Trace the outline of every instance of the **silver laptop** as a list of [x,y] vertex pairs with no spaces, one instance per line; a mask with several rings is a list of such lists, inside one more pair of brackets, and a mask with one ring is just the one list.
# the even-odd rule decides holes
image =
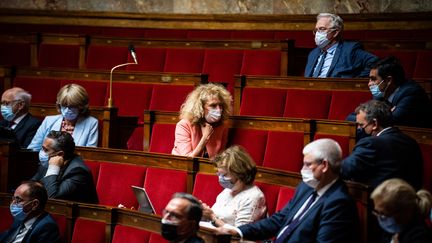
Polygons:
[[144,188],[136,186],[131,186],[132,189],[139,204],[139,211],[142,212],[150,214],[155,214],[155,210],[153,206],[147,193]]

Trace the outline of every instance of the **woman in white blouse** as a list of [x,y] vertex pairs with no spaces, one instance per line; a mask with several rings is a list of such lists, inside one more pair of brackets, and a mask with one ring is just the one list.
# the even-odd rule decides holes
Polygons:
[[216,156],[213,160],[217,168],[217,173],[220,185],[225,189],[218,195],[215,203],[211,208],[203,202],[203,219],[211,221],[213,225],[217,227],[226,224],[232,225],[237,227],[249,223],[256,221],[266,216],[266,204],[264,194],[258,187],[253,184],[257,171],[256,164],[247,152],[241,146],[233,146]]

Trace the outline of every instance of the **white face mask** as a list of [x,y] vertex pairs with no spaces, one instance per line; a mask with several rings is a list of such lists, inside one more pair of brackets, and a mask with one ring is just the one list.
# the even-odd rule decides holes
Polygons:
[[311,187],[315,189],[318,185],[319,184],[319,180],[316,179],[313,174],[311,169],[304,169],[304,167],[301,171],[302,178],[304,183]]
[[211,124],[211,123],[215,123],[220,121],[221,117],[221,110],[219,109],[209,109],[208,113],[205,117],[206,121]]
[[317,46],[321,49],[322,49],[330,43],[330,41],[327,37],[328,32],[316,32],[315,37],[315,42]]

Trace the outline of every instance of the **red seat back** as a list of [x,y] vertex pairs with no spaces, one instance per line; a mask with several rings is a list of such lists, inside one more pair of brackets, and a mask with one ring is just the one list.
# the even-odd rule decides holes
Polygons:
[[328,118],[332,120],[345,120],[348,115],[353,112],[357,106],[371,99],[372,97],[370,91],[333,91],[332,96]]
[[295,188],[291,187],[289,187],[281,186],[279,191],[277,203],[276,207],[276,211],[279,211],[291,200],[295,193]]
[[63,45],[42,43],[39,47],[38,63],[40,67],[46,67],[67,68],[79,68],[80,49],[80,45]]
[[153,125],[149,149],[150,152],[154,152],[170,154],[174,146],[175,134],[175,129],[176,125],[174,124],[157,124],[157,123]]
[[281,51],[277,50],[244,50],[244,52],[241,71],[239,72],[243,75],[264,75],[281,76]]
[[348,156],[351,153],[349,143],[350,143],[350,139],[349,136],[347,136],[328,134],[316,133],[314,136],[314,140],[320,139],[323,138],[329,138],[334,140],[341,146],[342,152],[342,158],[344,158]]
[[255,184],[259,187],[264,194],[265,196],[266,203],[267,209],[267,213],[268,215],[272,215],[275,211],[278,197],[279,191],[280,186],[261,182],[256,182]]
[[92,106],[105,106],[105,102],[107,97],[108,91],[108,82],[93,81],[71,80],[61,80],[61,84],[60,82],[61,87],[62,87],[67,84],[74,83],[83,86],[86,90],[88,94],[89,98],[89,105]]
[[0,46],[0,65],[7,65],[26,66],[30,66],[31,62],[31,47],[29,43],[12,43],[8,42],[6,43],[1,43]]
[[395,50],[390,49],[386,50],[374,50],[371,52],[381,58],[385,58],[389,56],[393,56],[397,58],[399,60],[403,67],[405,72],[405,76],[408,78],[412,78],[413,76],[416,65],[417,57],[417,50]]
[[138,121],[142,122],[144,114],[144,110],[148,110],[150,103],[153,85],[149,84],[135,83],[115,83],[114,81],[112,90],[113,96],[113,100],[114,106],[118,107],[118,116],[131,116],[138,117]]
[[85,163],[90,170],[93,178],[94,184],[95,185],[97,185],[97,183],[99,175],[100,166],[100,162],[91,160],[85,160]]
[[432,78],[432,69],[431,67],[430,60],[432,60],[432,51],[430,50],[423,50],[417,52],[417,57],[415,69],[413,76],[415,78]]
[[67,219],[65,215],[62,215],[51,213],[52,218],[54,219],[58,227],[60,236],[63,242],[66,242],[67,236],[66,238],[67,223]]
[[155,233],[151,233],[150,236],[150,238],[149,243],[167,243],[168,241],[163,238],[160,234]]
[[144,148],[143,142],[144,136],[143,138],[144,133],[143,126],[137,126],[133,131],[131,135],[127,141],[127,149],[130,150],[135,150],[142,151]]
[[308,90],[288,89],[287,94],[284,113],[283,116],[286,117],[302,118],[317,119],[325,119],[328,117],[329,109],[332,97],[332,91],[314,90]]
[[179,111],[181,106],[189,93],[195,88],[191,85],[154,85],[151,97],[151,101],[149,106],[149,110],[170,111],[175,111],[175,112]]
[[105,223],[103,222],[87,219],[81,218],[77,218],[75,222],[72,238],[72,243],[104,243],[106,239],[105,238]]
[[244,147],[258,166],[261,166],[263,162],[266,147],[267,137],[267,131],[262,130],[244,129],[237,128],[232,128],[229,132],[229,137],[228,141],[229,145],[240,145]]
[[[302,150],[304,146],[304,132],[291,132],[269,131],[267,141],[264,159],[262,166],[277,169],[290,171],[295,172],[300,172],[303,164],[303,157]],[[287,153],[287,149],[289,152]]]
[[286,89],[258,88],[247,88],[247,87],[243,90],[241,103],[240,108],[240,115],[247,116],[265,116],[282,117],[284,110],[284,106],[286,98]]
[[203,65],[204,55],[204,49],[177,49],[172,48],[167,49],[164,69],[164,72],[193,73],[201,73]]
[[[87,50],[87,54],[86,67],[89,69],[94,69],[111,70],[114,66],[125,63],[127,62],[128,54],[128,46],[120,46],[98,45],[94,45],[90,44]],[[125,68],[120,68],[116,70],[124,69]]]
[[[126,66],[126,70],[136,71],[163,72],[165,61],[166,53],[166,49],[162,48],[136,48],[135,51],[137,56],[137,60],[138,64],[134,65],[130,65]],[[133,63],[134,61],[129,52],[128,57],[128,62]]]
[[113,237],[112,239],[112,243],[121,243],[125,242],[132,243],[139,243],[148,242],[150,237],[150,232],[145,230],[139,229],[132,227],[120,225],[116,225],[114,229]]
[[42,78],[22,77],[19,76],[14,79],[13,86],[22,88],[27,91],[32,95],[32,103],[36,103],[55,104],[57,99],[57,94],[60,88],[60,81],[57,79],[46,78]]
[[222,193],[223,188],[219,185],[218,178],[215,174],[211,174],[197,173],[195,179],[194,183],[193,192],[192,194],[200,200],[210,206],[212,206],[216,201],[217,196],[221,191]]

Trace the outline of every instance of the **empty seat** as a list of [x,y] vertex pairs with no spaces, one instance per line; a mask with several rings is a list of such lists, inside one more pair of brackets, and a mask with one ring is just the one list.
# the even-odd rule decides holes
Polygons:
[[118,107],[118,116],[129,116],[138,117],[138,121],[142,122],[144,114],[144,110],[146,110],[149,108],[153,86],[152,84],[132,83],[114,82],[112,92],[113,96],[113,100],[114,106]]
[[229,145],[240,145],[244,147],[258,166],[261,166],[263,162],[266,147],[267,137],[267,131],[260,130],[246,129],[235,128],[231,128],[229,132]]
[[261,190],[264,193],[266,202],[267,209],[267,213],[268,215],[272,215],[275,211],[278,197],[279,191],[280,186],[266,183],[262,182],[255,182],[255,183]]
[[100,204],[117,207],[121,203],[128,208],[133,207],[137,208],[138,204],[131,188],[132,185],[136,186],[143,185],[146,171],[146,168],[142,166],[111,163],[101,163],[99,173],[99,175],[96,187]]
[[217,196],[223,189],[219,184],[218,177],[214,174],[207,174],[198,172],[196,175],[194,183],[193,192],[192,194],[200,200],[210,206],[212,206],[216,201]]
[[[86,68],[90,69],[94,69],[111,70],[114,66],[125,63],[127,62],[128,54],[128,46],[120,46],[100,45],[96,45],[90,44],[87,50]],[[120,70],[125,68],[119,68]]]
[[79,68],[80,52],[80,45],[76,44],[77,45],[71,44],[59,44],[41,43],[39,47],[38,63],[40,67],[45,67],[68,68]]
[[[135,50],[137,56],[137,60],[138,64],[136,65],[130,65],[126,66],[126,70],[137,71],[161,72],[163,72],[165,62],[166,54],[166,48],[144,48],[136,47]],[[134,61],[129,52],[128,55],[128,62],[133,63]]]
[[105,106],[105,103],[108,91],[108,82],[94,81],[72,80],[61,80],[61,84],[60,82],[61,87],[62,87],[67,84],[74,83],[83,86],[86,90],[88,94],[89,98],[89,105],[92,106]]
[[415,69],[413,76],[415,78],[432,78],[432,70],[430,62],[431,59],[432,61],[432,51],[430,50],[422,50],[417,52],[417,57]]
[[353,112],[357,106],[371,99],[372,97],[371,93],[367,91],[333,91],[332,96],[329,112],[328,119],[335,120],[345,120],[348,115]]
[[105,228],[106,224],[103,222],[87,219],[81,218],[77,218],[75,222],[72,238],[72,243],[104,243],[106,239],[105,238]]
[[332,91],[316,90],[310,90],[288,89],[287,94],[284,113],[283,116],[286,117],[302,118],[317,119],[326,119],[328,116],[332,95]]
[[99,176],[100,164],[100,162],[91,160],[86,160],[84,161],[87,166],[90,170],[93,178],[94,184],[95,185],[97,185],[97,181]]
[[295,193],[295,188],[291,187],[281,186],[279,191],[277,204],[276,207],[276,212],[280,210],[291,200]]
[[181,106],[185,100],[187,96],[195,87],[191,85],[154,85],[151,97],[151,101],[149,106],[149,110],[167,111],[171,111],[178,112]]
[[151,138],[150,142],[149,149],[150,152],[154,152],[170,154],[174,146],[175,134],[175,130],[176,124],[159,124],[157,123],[153,125],[152,129]]
[[127,149],[130,150],[135,150],[142,151],[144,148],[143,140],[144,138],[144,131],[143,126],[139,126],[135,128],[130,136],[127,141]]
[[282,117],[284,111],[284,107],[286,99],[286,89],[258,88],[247,88],[247,87],[243,90],[240,108],[240,115],[249,116],[267,116]]
[[112,239],[112,243],[121,243],[125,242],[132,243],[139,243],[148,242],[150,237],[150,232],[145,230],[140,229],[128,226],[118,225],[116,225],[114,229],[113,237]]
[[381,58],[385,58],[389,56],[394,56],[399,60],[403,67],[405,72],[405,76],[408,78],[412,78],[413,76],[416,65],[417,57],[417,50],[395,50],[390,49],[386,50],[374,50],[371,52]]
[[281,76],[281,56],[282,52],[278,50],[244,50],[244,52],[241,71],[239,72],[243,75],[264,75]]
[[192,73],[201,73],[203,64],[204,56],[204,49],[190,49],[184,48],[186,49],[169,48],[166,52],[166,56],[164,68],[164,72]]
[[264,159],[262,166],[277,169],[295,172],[300,172],[303,164],[303,157],[302,150],[304,146],[304,132],[291,132],[269,131],[267,141]]
[[14,87],[18,87],[22,88],[27,91],[32,95],[32,103],[36,103],[55,104],[57,99],[57,94],[60,88],[60,82],[58,79],[44,78],[40,78],[19,76],[14,79],[13,84]]
[[29,35],[23,34],[25,35],[3,35],[0,41],[0,65],[30,66],[32,63],[32,58],[34,58],[33,62],[35,63],[37,57],[32,55],[32,53],[36,54],[37,50],[37,39],[36,35]]

